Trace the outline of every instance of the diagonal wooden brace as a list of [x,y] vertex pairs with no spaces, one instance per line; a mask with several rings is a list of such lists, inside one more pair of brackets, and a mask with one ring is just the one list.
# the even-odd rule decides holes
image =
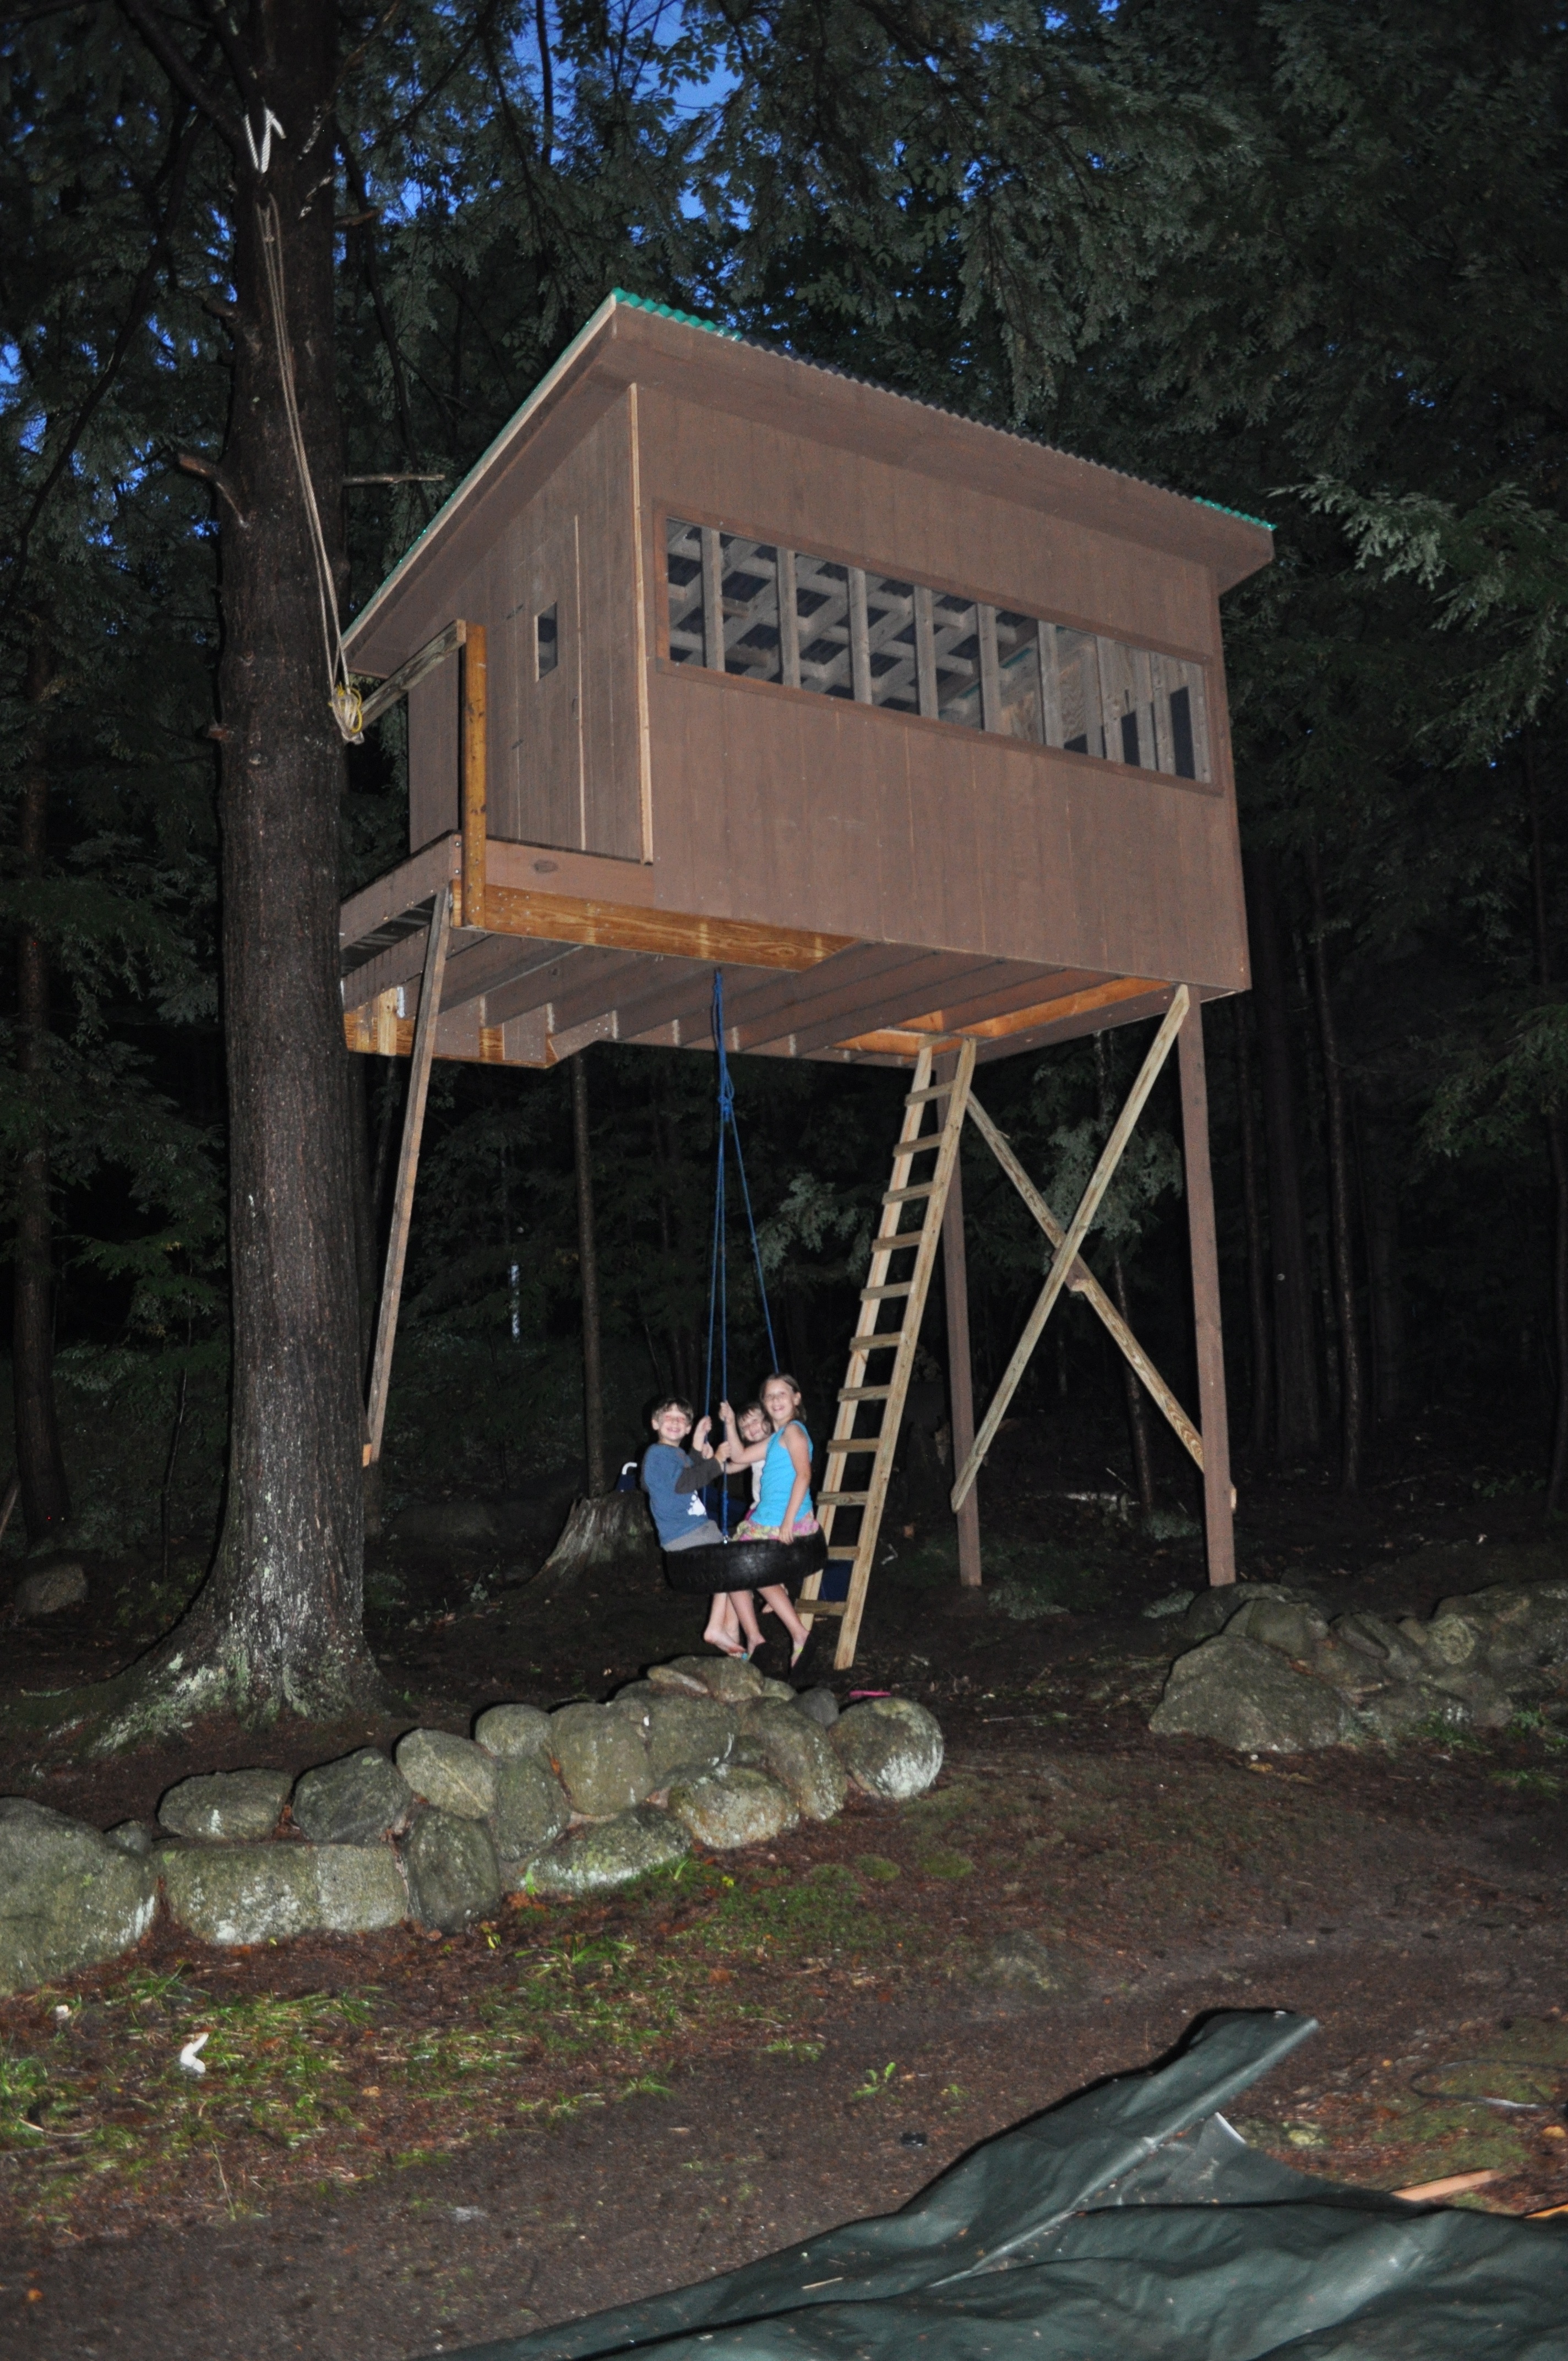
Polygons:
[[364,1461],[367,1465],[379,1457],[422,1128],[451,929],[453,890],[449,881],[438,889],[433,909],[411,1053],[407,1099],[368,1393]]
[[1055,1304],[1073,1270],[1082,1245],[1149,1095],[1186,1016],[1190,1004],[1188,986],[1179,985],[1130,1094],[1107,1141],[1077,1210],[1055,1254],[1044,1287],[987,1411],[968,1458],[952,1488],[951,1505],[956,1514],[967,1498]]
[[[1105,1293],[1086,1264],[1080,1259],[1067,1279],[1068,1290],[1080,1295],[1091,1305],[1201,1471],[1203,1466],[1202,1439],[1175,1394],[1144,1350],[1114,1302]],[[1060,1246],[1066,1230],[1025,1172],[1007,1139],[971,1094],[967,1111],[1022,1200],[1054,1246]]]

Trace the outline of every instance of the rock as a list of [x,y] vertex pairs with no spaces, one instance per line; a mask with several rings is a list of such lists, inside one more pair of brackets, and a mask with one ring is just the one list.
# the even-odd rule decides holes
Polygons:
[[647,1676],[648,1686],[659,1692],[705,1697],[710,1694],[706,1679],[687,1667],[699,1666],[706,1663],[706,1659],[685,1658],[650,1667]]
[[156,1907],[157,1880],[148,1861],[130,1856],[94,1829],[26,1798],[0,1798],[0,1995],[9,1994],[109,1960],[139,1940],[152,1922]]
[[1405,1630],[1371,1612],[1359,1611],[1336,1618],[1331,1629],[1336,1642],[1365,1660],[1380,1678],[1403,1681],[1420,1680],[1427,1669],[1421,1649]]
[[1357,1719],[1365,1735],[1393,1743],[1419,1731],[1429,1735],[1441,1727],[1458,1731],[1472,1726],[1471,1708],[1463,1701],[1420,1683],[1392,1683],[1357,1699]]
[[178,1925],[204,1940],[219,1946],[237,1946],[291,1938],[313,1929],[319,1924],[320,1900],[315,1849],[304,1843],[257,1843],[214,1846],[207,1842],[162,1851],[157,1858],[170,1914]]
[[1273,1648],[1290,1660],[1311,1660],[1329,1631],[1328,1621],[1306,1605],[1282,1598],[1253,1598],[1225,1623],[1228,1636],[1251,1638]]
[[1180,1633],[1190,1643],[1216,1635],[1247,1605],[1266,1598],[1312,1607],[1318,1603],[1301,1589],[1276,1584],[1241,1581],[1231,1585],[1212,1587],[1194,1594],[1191,1604],[1180,1619]]
[[350,1934],[376,1931],[400,1925],[410,1916],[410,1897],[393,1850],[386,1844],[323,1843],[311,1848],[317,1876],[317,1926],[324,1931]]
[[1026,1929],[998,1937],[988,1945],[975,1969],[977,1980],[991,1986],[1036,1998],[1067,2001],[1081,1998],[1087,1990],[1087,1979],[1080,1965],[1056,1947]]
[[12,1602],[15,1614],[23,1619],[43,1618],[81,1603],[87,1598],[88,1587],[84,1567],[71,1560],[43,1567],[23,1577],[15,1589]]
[[943,1735],[933,1715],[912,1700],[892,1697],[850,1707],[833,1726],[828,1738],[850,1776],[864,1792],[887,1801],[905,1801],[929,1789],[940,1771],[944,1752]]
[[797,1693],[788,1682],[762,1675],[760,1695],[762,1699],[790,1705],[795,1703]]
[[411,1915],[422,1927],[454,1933],[499,1905],[502,1890],[494,1842],[487,1827],[473,1817],[433,1807],[419,1816],[402,1844],[401,1856],[408,1884]]
[[500,1762],[497,1766],[495,1803],[488,1824],[501,1869],[503,1883],[509,1890],[520,1883],[523,1867],[566,1829],[572,1811],[560,1782],[538,1757],[523,1756]]
[[568,1797],[575,1809],[591,1818],[609,1818],[642,1802],[653,1788],[649,1752],[639,1727],[630,1716],[602,1705],[582,1704],[562,1708],[550,1717],[552,1746]]
[[156,1828],[150,1824],[132,1819],[116,1824],[104,1832],[104,1840],[117,1850],[135,1858],[144,1858],[151,1853],[157,1834]]
[[550,1716],[535,1707],[521,1704],[501,1704],[482,1712],[474,1725],[474,1741],[492,1755],[505,1761],[532,1757],[548,1758],[551,1752]]
[[558,1840],[530,1865],[525,1885],[529,1892],[575,1897],[595,1894],[620,1886],[682,1858],[691,1848],[686,1829],[668,1813],[645,1804],[593,1827],[576,1837]]
[[271,1835],[293,1782],[286,1772],[260,1768],[193,1776],[179,1783],[166,1793],[159,1806],[158,1819],[170,1832],[199,1843],[257,1840]]
[[736,1716],[711,1697],[656,1693],[649,1708],[648,1742],[652,1789],[667,1788],[673,1778],[685,1774],[696,1774],[721,1764],[729,1758],[736,1738]]
[[826,1822],[842,1810],[849,1779],[825,1730],[794,1707],[762,1700],[741,1709],[739,1718],[744,1737],[760,1746],[763,1768],[787,1790],[801,1812],[809,1819]]
[[730,1705],[765,1695],[765,1676],[747,1660],[718,1655],[682,1657],[666,1665],[650,1667],[648,1681],[657,1688],[682,1690],[687,1694],[710,1696]]
[[738,1768],[671,1786],[668,1810],[685,1828],[696,1841],[714,1850],[730,1850],[769,1840],[797,1823],[798,1815],[789,1792],[763,1771]]
[[397,1767],[412,1790],[438,1810],[470,1820],[482,1820],[494,1806],[496,1765],[492,1756],[472,1741],[438,1730],[419,1729],[403,1737],[395,1752]]
[[1200,1594],[1189,1589],[1179,1589],[1167,1594],[1142,1610],[1144,1620],[1161,1620],[1185,1614],[1191,1607]]
[[1245,1636],[1233,1637],[1228,1631],[1177,1659],[1148,1727],[1158,1735],[1202,1735],[1238,1751],[1293,1752],[1343,1742],[1355,1735],[1356,1724],[1345,1697],[1326,1683],[1297,1670],[1272,1648]]
[[836,1696],[831,1689],[821,1686],[796,1694],[794,1702],[796,1708],[824,1729],[831,1728],[839,1718],[839,1708]]
[[386,1833],[402,1825],[413,1806],[413,1790],[385,1752],[370,1748],[304,1773],[295,1785],[291,1804],[293,1822],[313,1842],[359,1847],[375,1844]]

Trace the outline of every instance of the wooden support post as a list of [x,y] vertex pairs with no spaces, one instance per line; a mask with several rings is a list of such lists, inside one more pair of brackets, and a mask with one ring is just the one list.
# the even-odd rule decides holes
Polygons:
[[483,626],[468,625],[463,653],[462,740],[463,857],[461,893],[461,924],[467,928],[483,928],[486,923],[487,774],[487,728],[488,676],[486,633]]
[[968,1458],[959,1473],[950,1497],[955,1514],[969,1494],[1050,1313],[1077,1261],[1079,1253],[1144,1106],[1190,1005],[1188,986],[1179,984],[1122,1112],[1108,1138],[1079,1206],[1054,1257],[1044,1287],[1000,1382]]
[[361,729],[367,729],[434,667],[465,643],[467,627],[461,619],[447,626],[369,693],[362,702]]
[[367,1465],[379,1458],[414,1190],[452,920],[453,888],[444,884],[436,894],[430,927],[413,1041],[402,1134],[369,1385],[364,1458]]
[[933,594],[927,587],[916,585],[913,597],[916,655],[917,699],[920,716],[938,719],[939,710],[934,645]]
[[[948,1345],[949,1411],[954,1468],[963,1466],[972,1449],[974,1437],[973,1396],[962,1191],[960,1149],[955,1154],[942,1222],[942,1248]],[[979,1587],[982,1581],[977,1492],[971,1488],[957,1513],[959,1582],[962,1587]],[[943,1061],[952,1072],[957,1061]]]
[[799,650],[800,646],[795,557],[795,550],[780,547],[777,554],[777,588],[781,659],[781,677],[784,686],[800,688]]
[[872,700],[865,570],[852,566],[849,570],[848,623],[852,689],[855,700],[867,705]]
[[1181,1029],[1179,1046],[1186,1187],[1196,1329],[1200,1420],[1202,1437],[1207,1556],[1210,1585],[1223,1586],[1234,1583],[1234,1506],[1231,1478],[1218,1262],[1209,1141],[1208,1106],[1201,1007],[1194,995]]

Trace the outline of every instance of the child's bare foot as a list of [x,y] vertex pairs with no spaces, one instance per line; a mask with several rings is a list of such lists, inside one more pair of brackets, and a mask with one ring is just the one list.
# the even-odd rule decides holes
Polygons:
[[746,1653],[745,1650],[734,1642],[727,1632],[710,1628],[704,1631],[703,1639],[707,1645],[732,1658],[739,1657]]

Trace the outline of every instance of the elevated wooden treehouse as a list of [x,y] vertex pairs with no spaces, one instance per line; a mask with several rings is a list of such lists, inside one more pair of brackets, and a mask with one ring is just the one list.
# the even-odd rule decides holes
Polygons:
[[[1200,1005],[1247,986],[1246,940],[1218,598],[1271,557],[1266,526],[617,294],[609,296],[354,623],[347,642],[370,718],[407,695],[411,856],[343,908],[343,998],[349,1047],[416,1061],[370,1400],[368,1454],[378,1451],[429,1060],[547,1067],[599,1039],[712,1051],[712,972],[722,964],[731,1051],[913,1068],[911,1092],[836,1422],[821,1503],[850,1567],[847,1598],[804,1597],[801,1610],[841,1617],[839,1664],[851,1662],[925,1295],[943,1237],[961,1573],[979,1580],[973,1477],[1058,1291],[1087,1294],[1204,1473],[1211,1580],[1232,1579],[1231,1513]],[[1077,1256],[1103,1190],[1170,1044],[1179,1044],[1200,1368],[1199,1423],[1188,1420]],[[974,1069],[994,1059],[1157,1016],[1164,1021],[1082,1207],[1059,1222],[974,1097]],[[977,1439],[970,1410],[957,1141],[975,1120],[1056,1247],[1042,1296]]]

